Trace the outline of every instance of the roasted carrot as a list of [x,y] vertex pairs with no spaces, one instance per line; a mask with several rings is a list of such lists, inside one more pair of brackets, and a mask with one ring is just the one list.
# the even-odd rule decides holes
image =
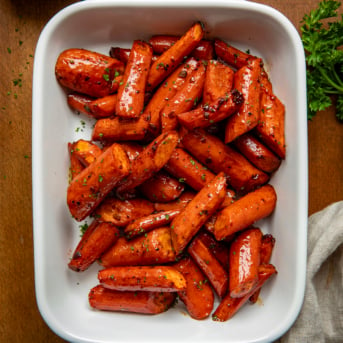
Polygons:
[[190,131],[183,137],[182,142],[183,146],[197,159],[211,170],[216,173],[223,171],[226,175],[229,183],[236,192],[246,193],[264,184],[269,180],[269,176],[252,165],[245,157],[229,146],[224,144],[218,137],[209,134],[205,131],[200,129],[198,130]]
[[169,159],[178,142],[179,137],[177,131],[170,131],[160,135],[155,139],[132,161],[131,172],[120,184],[118,187],[118,194],[134,188],[140,185],[151,177],[161,169]]
[[89,105],[94,101],[94,98],[87,95],[75,92],[73,92],[67,95],[67,102],[68,104],[71,108],[72,109],[78,113],[82,113],[88,115],[93,116],[93,114],[90,109]]
[[102,151],[98,146],[91,142],[83,139],[80,139],[74,143],[73,152],[74,155],[79,159],[82,164],[86,167],[95,161],[102,153]]
[[[215,214],[211,216],[203,226],[204,230],[213,235],[214,235],[214,228],[217,217],[217,213],[215,213]],[[222,240],[219,242],[231,243],[231,241],[235,238],[235,234],[233,234],[231,235],[226,237]]]
[[185,188],[182,180],[178,180],[171,176],[167,173],[161,170],[149,179],[139,186],[139,189],[148,200],[155,202],[169,202],[174,200],[178,198],[181,194]]
[[265,185],[258,189],[247,194],[219,212],[215,223],[214,234],[217,240],[221,240],[229,236],[234,233],[247,228],[257,221],[270,215],[275,209],[277,198],[275,190],[272,185]]
[[109,117],[115,114],[115,110],[117,101],[117,94],[110,94],[112,95],[105,96],[92,101],[89,105],[89,109],[92,115],[93,115],[96,119]]
[[144,111],[144,113],[149,119],[149,125],[148,130],[150,134],[154,137],[160,133],[161,126],[160,117],[160,113],[163,107],[165,107],[178,91],[186,81],[188,75],[198,67],[198,62],[193,58],[189,58],[183,63],[174,71],[168,77],[156,90],[153,94]]
[[259,169],[263,171],[268,173],[272,173],[276,171],[279,167],[281,163],[281,159],[277,156],[262,143],[254,136],[250,132],[243,135],[238,137],[237,137],[233,143],[236,148],[253,164]]
[[192,51],[191,56],[199,60],[208,61],[212,60],[213,59],[215,54],[213,41],[211,40],[202,39],[198,44],[194,50]]
[[234,87],[243,94],[244,101],[239,110],[228,119],[225,129],[225,143],[229,143],[239,136],[247,132],[256,127],[260,119],[260,112],[261,106],[260,102],[261,94],[260,78],[262,69],[261,67],[262,63],[261,59],[253,59],[248,65],[241,68],[235,73],[234,80]]
[[154,203],[155,210],[158,211],[179,210],[180,210],[186,207],[189,202],[194,198],[195,194],[193,191],[186,190],[181,194],[179,198],[173,201],[166,203]]
[[242,231],[231,244],[230,249],[230,259],[229,272],[230,276],[229,283],[229,288],[230,296],[236,298],[242,297],[251,292],[251,291],[256,285],[258,281],[258,271],[260,263],[260,256],[262,233],[260,229],[256,228],[252,228]]
[[205,166],[200,163],[193,157],[184,150],[180,148],[176,148],[173,152],[170,158],[164,168],[171,174],[190,186],[195,190],[199,191],[201,189],[209,182],[215,177],[215,174],[208,170]]
[[213,234],[203,230],[198,234],[197,238],[201,240],[209,250],[215,257],[220,263],[224,269],[224,270],[228,271],[229,269],[229,261],[230,257],[229,246],[226,242],[221,241],[219,242],[214,238]]
[[143,109],[144,103],[144,97],[146,86],[146,82],[150,67],[152,55],[152,49],[145,41],[135,40],[132,46],[127,64],[126,65],[124,73],[123,80],[118,89],[118,97],[116,105],[116,114],[121,117],[130,118],[135,118],[139,117]]
[[76,220],[81,221],[91,214],[106,196],[118,183],[121,180],[129,174],[130,170],[130,165],[126,154],[119,144],[114,143],[112,146],[105,151],[91,164],[73,179],[68,188],[67,195],[67,202],[70,212]]
[[214,295],[209,283],[206,277],[198,267],[194,261],[189,256],[183,258],[173,265],[183,275],[186,280],[187,286],[186,290],[178,292],[179,297],[186,307],[188,312],[192,318],[199,320],[207,318],[210,314],[213,308],[214,300]]
[[90,290],[88,298],[90,306],[96,309],[110,311],[129,312],[147,314],[158,314],[164,312],[169,309],[175,301],[176,297],[176,292],[167,292],[131,291],[117,291],[105,288],[101,285],[97,285]]
[[274,152],[282,159],[284,159],[286,154],[285,133],[285,106],[280,100],[272,91],[272,86],[265,73],[263,73],[262,81],[263,85],[262,88],[260,120],[255,130],[256,130],[258,137]]
[[205,69],[204,65],[199,62],[198,68],[190,72],[189,72],[184,83],[170,101],[161,109],[160,114],[161,124],[162,128],[162,132],[176,129],[178,126],[178,122],[177,115],[188,111],[192,109],[197,103],[201,96],[203,90],[203,86],[205,78]]
[[211,104],[206,103],[188,112],[181,113],[176,116],[180,124],[190,130],[197,128],[205,128],[210,126],[229,117],[235,113],[239,110],[243,102],[243,96],[237,89],[233,89],[226,94],[225,97],[220,98]]
[[170,227],[171,231],[172,243],[175,250],[176,254],[180,254],[206,221],[218,208],[224,199],[226,191],[226,182],[224,173],[220,173],[200,190],[184,209],[172,222]]
[[198,44],[203,37],[204,31],[201,23],[196,23],[172,46],[166,51],[156,59],[156,61],[152,64],[148,78],[148,90],[153,90],[181,63],[184,57],[189,55],[189,54]]
[[68,144],[68,149],[70,162],[69,173],[69,177],[70,181],[81,172],[84,168],[84,166],[73,152],[74,152],[74,150],[75,142],[71,143],[70,141]]
[[250,54],[236,48],[219,39],[215,39],[214,46],[216,55],[222,60],[237,69],[239,69],[245,66],[253,60],[257,58],[255,57]]
[[74,91],[94,97],[102,97],[110,94],[114,92],[112,88],[112,82],[116,76],[123,73],[124,67],[123,63],[118,60],[99,53],[83,49],[69,49],[62,52],[58,57],[55,67],[55,72],[58,82],[63,86]]
[[[162,54],[178,41],[180,38],[180,36],[164,35],[154,35],[149,39],[149,43],[152,47],[154,53],[158,54]],[[191,56],[199,60],[209,60],[213,59],[214,55],[214,49],[213,42],[209,40],[202,39],[198,44],[191,53]]]
[[73,92],[73,93],[68,94],[67,99],[69,106],[74,110],[81,113],[88,115],[97,119],[101,118],[105,118],[111,116],[115,114],[115,108],[117,100],[117,94],[113,94],[96,99],[86,95],[78,93]]
[[230,91],[231,91],[233,86],[234,72],[230,67],[216,60],[210,60],[207,65],[204,86],[202,104],[212,104],[216,101],[221,98],[225,98]]
[[104,269],[99,271],[98,276],[100,284],[109,289],[124,291],[136,291],[140,290],[149,291],[155,291],[174,292],[181,291],[186,289],[186,281],[182,274],[177,269],[172,266],[117,266]]
[[221,298],[225,296],[228,289],[229,279],[228,273],[221,264],[216,258],[207,245],[199,237],[195,237],[190,244],[187,251],[203,272],[207,277],[209,281],[213,287],[218,296]]
[[103,267],[139,265],[151,265],[167,263],[175,261],[175,253],[171,244],[170,227],[161,227],[153,230],[141,236],[129,241],[122,237],[120,237],[116,243],[104,254],[102,256],[99,261]]
[[115,47],[111,47],[109,53],[110,57],[114,58],[120,61],[125,65],[127,64],[131,50],[132,49],[127,48]]
[[223,208],[228,206],[234,202],[236,198],[236,192],[229,188],[227,188],[226,193],[226,195],[223,202],[222,203],[220,208]]
[[[263,264],[267,264],[271,261],[270,260],[275,243],[275,238],[270,234],[266,234],[262,236],[261,248],[260,253],[260,263]],[[248,300],[252,303],[256,303],[259,297],[260,292],[259,288]]]
[[107,197],[96,210],[96,216],[99,221],[106,222],[110,222],[120,227],[124,227],[129,224],[133,220],[151,214],[154,210],[154,205],[146,199],[137,198],[139,199],[121,200],[114,197]]
[[95,261],[108,249],[118,240],[120,232],[113,224],[109,223],[99,223],[98,221],[94,220],[83,235],[78,244],[73,254],[72,258],[68,264],[69,268],[75,271],[83,271],[89,268],[90,265]]
[[260,289],[271,276],[277,273],[277,272],[274,266],[270,264],[266,265],[262,265],[259,267],[258,278],[258,282],[256,286],[246,295],[240,298],[235,298],[231,297],[230,293],[227,294],[225,298],[221,301],[219,305],[213,314],[212,317],[213,320],[223,322],[228,320],[233,317],[242,306],[247,302],[249,298],[256,290]]
[[124,232],[126,239],[132,239],[136,237],[146,233],[154,229],[168,225],[180,212],[180,210],[169,210],[140,217],[133,221],[125,227]]
[[139,119],[129,120],[122,119],[117,116],[115,117],[99,119],[95,124],[92,135],[92,140],[97,141],[107,141],[111,142],[118,141],[135,141],[142,140],[146,135],[148,128],[149,123],[147,117],[142,115]]
[[127,154],[128,157],[131,163],[143,150],[143,146],[135,142],[122,142],[120,144]]

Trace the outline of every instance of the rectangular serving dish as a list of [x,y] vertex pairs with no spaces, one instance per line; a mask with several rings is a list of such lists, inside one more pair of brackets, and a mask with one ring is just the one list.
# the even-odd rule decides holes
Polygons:
[[[143,1],[113,1],[90,1],[77,3],[66,8],[53,17],[42,32],[36,47],[33,82],[33,129],[32,133],[33,167],[33,203],[35,282],[37,303],[42,316],[53,331],[69,342],[83,342],[271,342],[278,338],[290,328],[300,311],[304,294],[306,267],[307,218],[307,131],[306,108],[306,82],[304,52],[299,35],[291,23],[281,14],[270,7],[243,1]],[[202,21],[205,25],[208,38],[218,37],[244,50],[249,49],[251,53],[262,57],[273,84],[274,91],[286,106],[286,125],[287,157],[271,181],[278,194],[277,208],[271,217],[258,223],[264,233],[272,233],[277,240],[272,260],[279,274],[264,287],[261,294],[262,304],[244,307],[228,322],[221,323],[210,320],[196,321],[188,316],[183,305],[179,304],[167,312],[156,316],[103,312],[92,310],[88,304],[88,292],[97,282],[97,264],[84,273],[76,273],[68,269],[67,264],[80,236],[79,224],[72,219],[66,204],[69,162],[66,143],[82,138],[89,139],[93,122],[82,116],[77,116],[67,105],[65,92],[55,80],[54,67],[59,53],[68,48],[85,48],[107,54],[111,46],[130,47],[134,39],[147,40],[152,34],[182,34],[196,21]]]

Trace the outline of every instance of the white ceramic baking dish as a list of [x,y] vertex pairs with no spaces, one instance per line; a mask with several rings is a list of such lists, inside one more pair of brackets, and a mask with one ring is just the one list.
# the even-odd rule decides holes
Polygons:
[[[191,1],[187,0],[143,1],[119,0],[114,2],[98,0],[76,3],[57,14],[45,27],[38,42],[35,55],[33,86],[33,204],[35,279],[37,301],[40,312],[51,329],[66,340],[74,342],[231,342],[271,342],[287,331],[295,320],[303,302],[306,266],[307,210],[307,135],[305,69],[303,48],[297,31],[283,15],[269,7],[246,1]],[[76,273],[68,269],[67,264],[80,235],[79,226],[70,216],[66,203],[66,191],[68,183],[68,162],[67,143],[82,138],[90,139],[91,124],[88,120],[73,113],[66,103],[66,94],[55,80],[54,67],[58,54],[65,49],[74,47],[90,49],[107,54],[111,46],[129,47],[134,39],[147,39],[154,34],[182,34],[194,21],[205,22],[208,38],[218,37],[263,58],[273,83],[275,92],[286,106],[286,125],[287,157],[271,181],[277,191],[278,199],[276,212],[268,219],[258,224],[265,233],[271,233],[277,238],[272,263],[278,268],[278,275],[264,287],[261,294],[263,304],[252,306],[247,305],[230,321],[221,323],[210,320],[196,321],[188,316],[182,304],[161,315],[149,316],[95,311],[89,307],[87,296],[90,288],[97,284],[98,265],[83,273]]]

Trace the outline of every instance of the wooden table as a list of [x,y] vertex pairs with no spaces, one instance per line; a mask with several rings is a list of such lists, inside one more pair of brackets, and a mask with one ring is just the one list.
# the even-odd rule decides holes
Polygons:
[[[0,60],[0,121],[1,125],[0,158],[0,318],[0,341],[5,342],[42,342],[46,343],[63,342],[48,327],[41,317],[36,305],[34,289],[32,219],[31,202],[31,86],[34,49],[41,30],[50,18],[61,9],[75,1],[67,0],[44,1],[0,0],[0,35],[1,39]],[[316,117],[308,126],[309,168],[309,215],[331,203],[343,199],[343,125],[335,119],[334,109],[330,108]],[[267,0],[258,2],[267,4],[283,12],[299,30],[301,17],[316,5],[317,0]]]

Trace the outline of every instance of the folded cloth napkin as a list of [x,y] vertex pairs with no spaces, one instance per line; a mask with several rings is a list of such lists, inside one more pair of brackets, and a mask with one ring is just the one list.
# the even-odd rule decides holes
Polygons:
[[308,226],[308,254],[306,284],[305,296],[303,305],[300,313],[296,321],[289,331],[280,339],[281,343],[323,343],[343,343],[343,200],[329,206],[323,210],[310,216]]

